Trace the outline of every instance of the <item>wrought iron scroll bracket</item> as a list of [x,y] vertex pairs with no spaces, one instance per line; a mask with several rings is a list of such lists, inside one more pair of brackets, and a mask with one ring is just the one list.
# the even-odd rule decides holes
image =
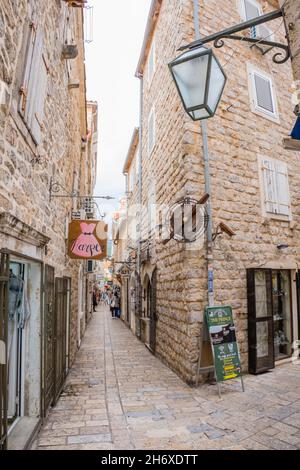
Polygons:
[[191,49],[202,46],[213,41],[214,47],[219,48],[223,47],[225,43],[224,39],[238,40],[241,41],[251,43],[251,47],[258,46],[267,46],[268,48],[261,53],[265,54],[274,49],[281,49],[273,55],[273,62],[277,64],[283,64],[291,57],[291,53],[289,45],[278,42],[266,40],[269,38],[252,38],[247,36],[235,34],[274,20],[283,16],[284,16],[284,12],[283,8],[250,20],[224,30],[202,38],[187,45],[181,47],[178,51],[183,51],[187,49]]
[[51,178],[49,191],[50,203],[53,198],[61,198],[82,199],[94,199],[113,200],[116,198],[109,196],[97,196],[83,195],[79,195],[77,191],[68,192],[68,190],[59,182],[55,181]]

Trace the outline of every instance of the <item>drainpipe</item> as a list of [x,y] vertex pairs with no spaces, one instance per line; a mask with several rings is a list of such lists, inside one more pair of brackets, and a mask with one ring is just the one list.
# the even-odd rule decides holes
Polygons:
[[[142,181],[143,172],[142,163],[142,149],[143,127],[143,90],[144,82],[143,75],[139,73],[138,77],[140,81],[140,109],[139,113],[140,117],[139,122],[139,186],[138,195],[139,213],[138,226],[139,224],[138,237],[137,270],[138,270],[139,278],[141,284],[141,253],[142,230],[142,203],[143,205],[142,192],[143,188]],[[140,338],[141,332],[141,323],[139,323],[139,327],[137,333]],[[140,309],[142,306],[140,304]],[[141,289],[141,285],[139,286]]]
[[[209,307],[214,306],[214,288],[213,283],[214,279],[213,260],[212,250],[213,226],[212,218],[211,201],[211,197],[210,197],[207,203],[208,220],[207,237],[207,265],[208,287],[208,303]],[[204,161],[205,190],[205,192],[211,196],[211,192],[210,171],[210,157],[209,153],[208,140],[207,125],[206,121],[202,120],[201,123],[201,127],[202,139],[203,143],[202,145]],[[194,12],[194,18],[195,40],[199,40],[201,37],[200,31],[199,10],[199,0],[193,0]]]

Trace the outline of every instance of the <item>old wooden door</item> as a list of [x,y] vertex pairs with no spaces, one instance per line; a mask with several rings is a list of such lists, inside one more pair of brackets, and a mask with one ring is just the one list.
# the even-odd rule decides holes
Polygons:
[[66,363],[67,355],[67,343],[66,345],[67,330],[68,297],[68,280],[65,278],[56,278],[55,283],[55,358],[54,362],[55,372],[55,389],[54,402],[56,403],[59,397],[65,381],[67,365]]
[[4,253],[0,253],[0,450],[5,450],[7,447],[7,351],[8,317],[8,306],[9,284],[9,254],[2,252]]
[[157,315],[156,311],[157,305],[157,269],[155,269],[152,276],[150,292],[150,348],[154,354],[155,351],[156,345],[156,333]]
[[44,283],[44,307],[43,330],[43,350],[44,354],[43,367],[44,371],[43,372],[43,415],[46,416],[48,410],[54,399],[54,295],[55,283],[54,272],[54,268],[48,265],[45,266]]

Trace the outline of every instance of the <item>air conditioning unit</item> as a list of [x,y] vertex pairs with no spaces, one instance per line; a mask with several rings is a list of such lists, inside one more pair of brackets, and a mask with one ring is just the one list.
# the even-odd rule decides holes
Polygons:
[[94,273],[95,267],[95,262],[92,260],[88,260],[87,263],[87,273],[92,274]]
[[95,218],[95,203],[93,199],[94,198],[85,198],[82,202],[82,209],[84,210],[86,214],[86,218],[89,220],[91,220]]
[[72,220],[86,220],[86,215],[85,211],[81,209],[82,210],[74,211],[72,213]]

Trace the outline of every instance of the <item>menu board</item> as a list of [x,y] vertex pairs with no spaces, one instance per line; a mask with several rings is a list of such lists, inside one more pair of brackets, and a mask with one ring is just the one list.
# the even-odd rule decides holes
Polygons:
[[241,365],[236,337],[236,332],[232,313],[232,309],[229,305],[224,307],[208,307],[206,310],[206,317],[209,333],[214,355],[216,378],[217,382],[221,382],[240,377],[241,375]]

